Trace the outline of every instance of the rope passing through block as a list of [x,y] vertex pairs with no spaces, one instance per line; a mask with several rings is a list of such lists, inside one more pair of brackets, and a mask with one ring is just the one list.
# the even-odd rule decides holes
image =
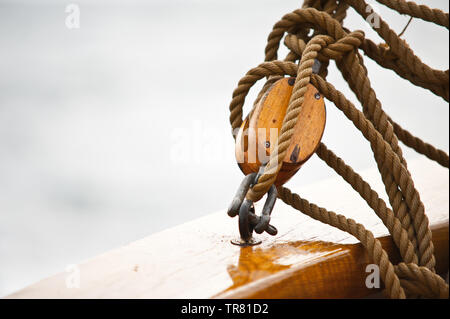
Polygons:
[[[268,202],[272,200],[273,194],[304,214],[347,232],[357,238],[366,249],[373,262],[378,265],[387,296],[394,298],[418,297],[449,298],[448,285],[435,271],[434,248],[425,209],[407,166],[399,141],[447,168],[449,164],[449,155],[423,141],[404,129],[385,113],[371,85],[361,52],[384,68],[390,69],[402,78],[449,101],[449,71],[433,69],[420,60],[406,42],[402,39],[379,16],[379,26],[372,26],[387,45],[378,45],[366,38],[362,31],[351,31],[343,27],[347,11],[351,6],[365,21],[371,13],[365,0],[305,0],[302,8],[287,14],[275,24],[269,35],[265,51],[265,61],[247,72],[234,91],[230,105],[230,121],[237,144],[242,151],[236,153],[240,168],[247,176],[243,183],[245,187],[240,189],[228,212],[231,217],[237,216],[239,211],[241,242],[258,243],[250,237],[254,226],[259,232],[266,231],[274,235],[273,226],[269,225],[270,213],[260,217],[251,212],[252,203],[259,200],[270,191]],[[314,153],[323,160],[357,191],[387,227],[403,261],[397,265],[393,265],[380,243],[364,226],[352,220],[309,202],[282,185],[297,172],[300,167]],[[345,115],[369,142],[389,199],[389,205],[349,166],[320,141],[325,123],[323,116],[323,126],[316,125],[319,129],[298,139],[298,127],[321,121],[320,112],[325,97]],[[382,4],[402,14],[434,23],[449,29],[449,15],[440,10],[402,0],[377,0]],[[330,60],[334,60],[344,79],[355,94],[362,107],[361,112],[345,96],[326,80]],[[252,86],[264,77],[266,81],[246,119],[242,119],[245,98]],[[262,151],[263,161],[259,156],[254,163],[249,160],[248,147],[255,142]],[[312,103],[311,120],[304,116],[311,98],[311,90],[317,90],[312,96],[322,98],[322,104]],[[282,38],[289,52],[284,60],[277,60],[277,52]],[[244,131],[250,128],[264,128],[263,135],[245,136]],[[267,140],[267,130],[277,129],[277,139]],[[287,88],[290,94],[274,94]],[[240,213],[242,205],[247,213]],[[255,173],[261,168],[257,179]]]

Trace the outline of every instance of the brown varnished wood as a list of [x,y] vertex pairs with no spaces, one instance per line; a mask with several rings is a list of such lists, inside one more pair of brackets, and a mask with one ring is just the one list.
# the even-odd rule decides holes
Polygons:
[[[231,244],[230,240],[238,237],[237,220],[229,218],[224,210],[155,234],[93,258],[79,264],[80,288],[66,288],[66,280],[70,274],[61,269],[61,273],[50,277],[12,294],[8,298],[356,298],[368,296],[378,293],[380,289],[368,289],[365,285],[365,267],[370,261],[364,248],[351,235],[311,219],[279,201],[273,210],[271,223],[278,228],[278,236],[257,235],[262,241],[261,245],[243,248]],[[426,160],[408,161],[408,166],[423,200],[432,230],[438,274],[448,271],[448,244],[449,180],[448,171]],[[394,263],[399,261],[399,254],[384,226],[373,212],[352,188],[337,178],[294,189],[313,202],[351,218],[364,225],[379,239]],[[376,169],[359,172],[376,189],[384,189],[378,173]],[[257,202],[257,212],[263,203]]]
[[[314,241],[296,241],[282,244],[265,249],[254,247],[246,247],[241,249],[238,265],[231,265],[227,270],[233,281],[233,286],[213,297],[220,298],[255,298],[259,299],[282,298],[357,298],[369,296],[378,292],[382,289],[370,289],[365,286],[366,275],[366,266],[372,264],[364,248],[359,244],[338,244],[330,242]],[[437,258],[436,271],[444,277],[448,270],[448,228],[448,222],[433,226],[433,241]],[[390,259],[394,264],[401,261],[400,255],[390,236],[384,236],[379,238]],[[269,289],[248,289],[247,285],[260,279],[262,280],[281,273],[283,276],[274,280]],[[305,258],[305,263],[298,263],[295,268],[289,265],[281,264],[277,261],[288,256],[299,259]]]
[[[252,112],[243,122],[236,139],[236,157],[239,166],[245,175],[253,172],[257,172],[262,163],[266,162],[276,147],[277,137],[280,132],[292,92],[295,78],[283,78],[274,83]],[[281,185],[288,181],[299,169],[304,162],[309,159],[318,147],[324,131],[326,119],[326,113],[324,99],[313,85],[309,84],[307,89],[294,132],[275,185]]]

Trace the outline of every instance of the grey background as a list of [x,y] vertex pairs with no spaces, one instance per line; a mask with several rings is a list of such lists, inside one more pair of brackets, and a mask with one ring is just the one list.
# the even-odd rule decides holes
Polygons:
[[[71,30],[65,27],[66,1],[11,1],[0,2],[0,297],[10,293],[44,277],[64,270],[67,266],[152,233],[227,207],[242,176],[233,158],[233,142],[228,121],[228,107],[233,89],[247,70],[263,61],[266,38],[274,23],[286,13],[300,7],[302,1],[191,1],[74,1],[81,9],[81,29]],[[411,131],[448,152],[448,104],[428,91],[415,87],[366,59],[372,84],[387,113]],[[325,143],[358,171],[374,165],[368,144],[344,116],[327,102],[328,121],[324,138]],[[403,36],[423,61],[438,69],[448,69],[448,30],[415,19]],[[289,183],[293,188],[336,175],[314,156]],[[379,4],[379,14],[399,33],[408,19]],[[368,37],[381,41],[351,9],[344,25],[352,29],[363,29]],[[328,79],[356,103],[354,96],[348,89],[333,65]],[[448,11],[448,1],[425,1],[428,5]],[[254,88],[247,101],[246,111],[258,91]],[[420,156],[405,149],[407,159]]]

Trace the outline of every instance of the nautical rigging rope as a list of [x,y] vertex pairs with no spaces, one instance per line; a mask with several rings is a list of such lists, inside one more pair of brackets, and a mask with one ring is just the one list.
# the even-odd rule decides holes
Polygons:
[[[436,70],[423,63],[406,42],[402,39],[378,15],[379,27],[372,27],[387,44],[378,45],[366,38],[362,31],[350,31],[343,26],[348,8],[352,8],[366,20],[371,13],[365,0],[305,0],[302,8],[287,14],[275,24],[269,36],[265,51],[265,62],[247,72],[234,91],[230,105],[230,122],[234,132],[241,126],[245,98],[251,87],[259,80],[266,77],[267,81],[255,102],[255,106],[270,86],[277,80],[286,75],[297,77],[282,126],[276,151],[272,153],[264,172],[247,194],[248,200],[257,201],[264,196],[276,179],[289,145],[305,94],[307,83],[311,83],[349,119],[370,144],[388,196],[390,206],[348,165],[321,142],[316,154],[354,188],[375,212],[387,228],[400,252],[403,262],[393,265],[379,242],[371,232],[353,220],[320,207],[293,193],[286,187],[278,187],[278,197],[296,209],[313,218],[347,232],[357,238],[366,249],[370,258],[379,266],[381,278],[385,285],[387,295],[392,298],[420,297],[449,298],[449,286],[435,271],[435,261],[432,237],[424,207],[407,166],[398,140],[448,169],[450,163],[448,154],[423,141],[400,126],[385,113],[371,85],[361,53],[415,85],[425,88],[449,102],[449,70]],[[380,3],[403,14],[449,28],[449,14],[404,0],[376,0]],[[337,67],[362,106],[362,112],[326,79],[329,60],[335,60]],[[277,60],[277,53],[282,37],[289,52],[284,60]],[[312,69],[315,59],[322,61],[319,74],[313,74]]]

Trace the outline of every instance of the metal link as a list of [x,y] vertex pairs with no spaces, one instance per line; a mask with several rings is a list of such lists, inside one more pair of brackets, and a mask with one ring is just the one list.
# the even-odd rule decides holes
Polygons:
[[245,199],[240,208],[239,213],[239,230],[241,238],[243,241],[247,242],[251,239],[253,230],[253,228],[249,222],[249,217],[248,219],[250,209],[253,205],[253,202],[247,199]]
[[269,224],[270,220],[270,216],[276,201],[277,195],[277,191],[276,186],[272,185],[267,195],[267,199],[263,208],[261,216],[256,216],[253,201],[244,198],[252,185],[256,184],[264,169],[262,165],[258,173],[252,173],[246,176],[241,183],[228,209],[227,213],[230,217],[234,217],[239,214],[239,230],[241,238],[241,242],[236,242],[232,241],[232,243],[243,246],[256,244],[261,242],[256,242],[252,240],[252,234],[254,229],[256,233],[260,234],[264,231],[273,236],[277,234],[277,229],[273,226]]
[[239,213],[240,207],[250,187],[254,182],[257,175],[256,173],[251,173],[245,177],[241,183],[231,204],[229,207],[227,212],[230,217],[234,217]]
[[276,201],[277,197],[277,190],[275,186],[273,184],[269,190],[265,204],[262,211],[260,220],[258,223],[254,228],[256,233],[260,234],[268,228],[270,220],[270,216]]

